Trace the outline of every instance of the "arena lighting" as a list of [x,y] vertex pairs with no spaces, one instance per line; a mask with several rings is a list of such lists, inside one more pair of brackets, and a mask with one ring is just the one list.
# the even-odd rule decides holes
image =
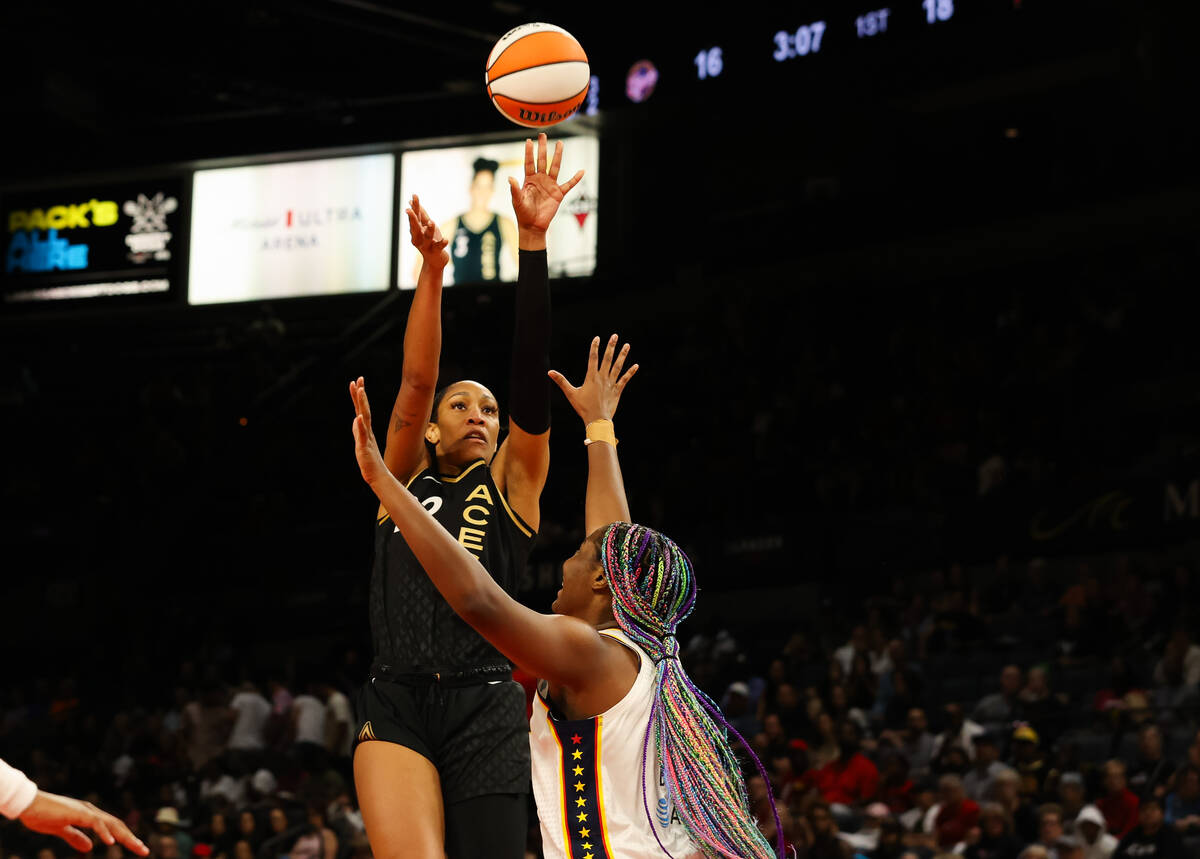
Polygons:
[[1004,135],[1007,139],[1016,139],[1020,136],[1020,132],[1018,128],[1014,127],[1005,128]]

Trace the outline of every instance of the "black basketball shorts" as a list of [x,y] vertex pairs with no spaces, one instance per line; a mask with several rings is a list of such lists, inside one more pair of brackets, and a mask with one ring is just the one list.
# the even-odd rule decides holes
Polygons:
[[358,692],[355,703],[358,725],[355,743],[378,741],[391,742],[410,748],[427,758],[438,769],[445,805],[484,795],[501,793],[524,794],[530,790],[529,732],[524,688],[507,673],[468,679],[434,679],[433,675],[384,674],[375,670]]

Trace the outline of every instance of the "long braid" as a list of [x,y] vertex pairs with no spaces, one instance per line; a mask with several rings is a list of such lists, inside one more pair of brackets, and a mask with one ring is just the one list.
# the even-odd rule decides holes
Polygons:
[[[675,543],[649,528],[618,522],[605,530],[601,547],[601,561],[613,598],[613,612],[620,629],[656,662],[655,697],[643,745],[643,804],[656,836],[645,790],[646,766],[652,762],[661,767],[670,800],[674,802],[687,833],[707,857],[762,858],[783,854],[782,828],[771,797],[777,835],[777,855],[755,824],[737,759],[725,735],[730,731],[746,748],[771,791],[762,764],[708,696],[691,681],[678,660],[677,625],[693,610],[697,589],[690,562]],[[650,741],[653,734],[655,754],[652,759]]]

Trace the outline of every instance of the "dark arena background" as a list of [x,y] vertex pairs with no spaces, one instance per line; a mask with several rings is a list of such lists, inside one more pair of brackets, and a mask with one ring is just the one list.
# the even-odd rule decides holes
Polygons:
[[[685,668],[756,746],[770,776],[787,841],[804,857],[1055,859],[1200,856],[1200,358],[1194,297],[1200,275],[1195,9],[1186,3],[939,0],[689,6],[496,2],[451,6],[368,0],[221,0],[194,4],[4,4],[0,34],[6,77],[0,180],[6,259],[0,306],[0,426],[4,427],[0,532],[0,756],[49,791],[89,799],[127,820],[161,858],[277,859],[312,825],[324,831],[322,859],[370,856],[345,755],[296,745],[290,700],[352,696],[372,661],[366,604],[376,503],[355,465],[346,382],[363,374],[382,415],[398,390],[411,285],[402,192],[436,198],[414,166],[421,153],[523,141],[483,92],[483,62],[501,34],[527,20],[557,23],[581,40],[595,76],[585,110],[549,135],[596,151],[591,177],[558,217],[590,241],[553,278],[552,366],[578,380],[591,336],[619,333],[640,365],[615,418],[633,517],[675,538],[694,561],[701,597],[680,633]],[[583,535],[584,446],[581,422],[554,390],[551,474],[520,600],[545,612]],[[444,290],[441,379],[479,378],[507,404],[513,284],[459,283]],[[215,179],[336,158],[353,171],[334,202],[318,173],[231,189]],[[66,857],[65,843],[0,823],[0,859]],[[274,704],[255,749],[230,748],[230,727],[254,689]],[[305,242],[318,244],[332,273],[322,289],[291,292]],[[234,249],[236,224],[263,231],[258,260]],[[774,830],[760,776],[748,785],[762,825]],[[499,181],[496,211],[512,214]]]

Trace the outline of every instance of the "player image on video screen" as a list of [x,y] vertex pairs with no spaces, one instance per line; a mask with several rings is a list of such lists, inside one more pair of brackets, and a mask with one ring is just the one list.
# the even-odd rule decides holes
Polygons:
[[[452,285],[509,283],[517,278],[517,229],[509,211],[508,186],[510,178],[521,181],[525,142],[521,140],[407,151],[402,155],[400,191],[403,200],[418,192],[430,211],[448,213],[437,223],[448,244],[450,262],[445,271],[445,282]],[[587,177],[566,205],[566,212],[550,227],[549,271],[551,278],[589,276],[595,268],[597,227],[596,176],[599,168],[598,139],[590,135],[571,135],[567,153],[571,163],[563,166],[563,171],[583,169]],[[409,290],[415,286],[421,261],[409,242],[398,241],[399,287]]]

